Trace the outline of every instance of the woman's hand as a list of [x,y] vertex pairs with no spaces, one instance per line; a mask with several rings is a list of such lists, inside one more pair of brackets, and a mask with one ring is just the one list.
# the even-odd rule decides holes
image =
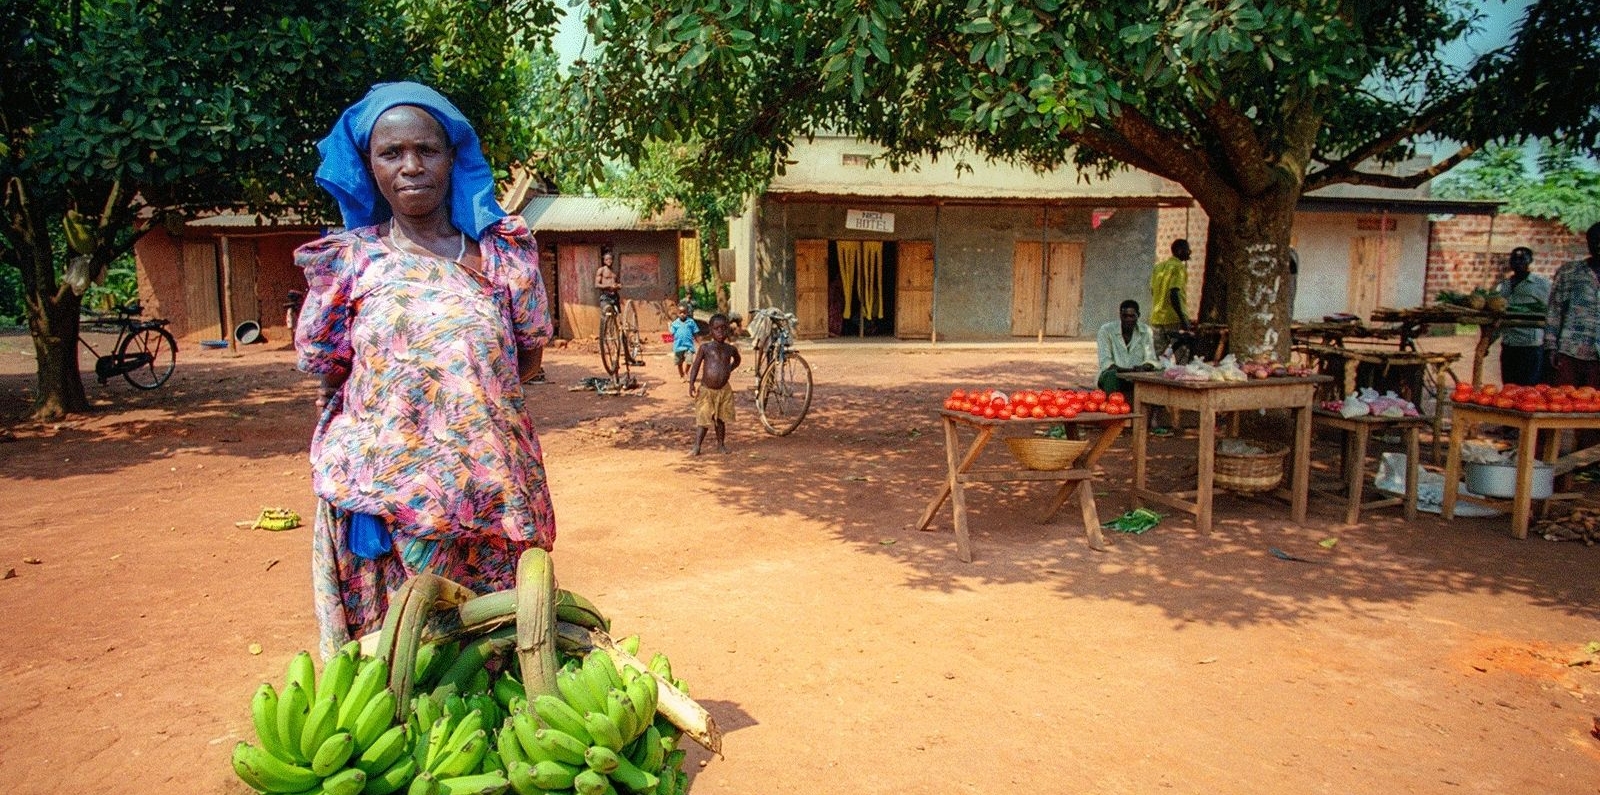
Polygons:
[[318,395],[314,405],[320,410],[324,410],[334,396],[341,389],[349,374],[347,370],[341,370],[322,374],[318,388]]

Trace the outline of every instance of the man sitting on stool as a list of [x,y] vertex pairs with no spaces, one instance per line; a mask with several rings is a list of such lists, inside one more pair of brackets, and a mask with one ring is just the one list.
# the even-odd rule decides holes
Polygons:
[[[1140,306],[1137,301],[1130,299],[1122,302],[1119,308],[1119,320],[1106,322],[1098,329],[1097,346],[1099,368],[1098,387],[1108,393],[1115,391],[1122,392],[1131,406],[1134,386],[1132,381],[1121,378],[1120,374],[1130,372],[1149,372],[1157,369],[1151,327],[1140,320]],[[1166,428],[1153,429],[1159,435],[1165,435]]]

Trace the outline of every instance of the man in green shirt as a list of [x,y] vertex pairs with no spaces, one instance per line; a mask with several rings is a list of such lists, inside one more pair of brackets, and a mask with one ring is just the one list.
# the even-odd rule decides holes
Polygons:
[[1172,334],[1176,331],[1189,328],[1189,321],[1184,309],[1184,298],[1187,282],[1187,262],[1192,254],[1187,239],[1176,239],[1171,245],[1171,256],[1154,264],[1151,277],[1152,308],[1148,322],[1152,328],[1154,348],[1158,355],[1165,353],[1172,342]]

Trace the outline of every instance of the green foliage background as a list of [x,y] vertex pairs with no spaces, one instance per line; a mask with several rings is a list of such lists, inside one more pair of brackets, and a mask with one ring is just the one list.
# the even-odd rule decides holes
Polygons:
[[1436,182],[1433,191],[1443,198],[1498,200],[1506,202],[1502,211],[1513,214],[1558,221],[1575,233],[1582,234],[1593,224],[1600,221],[1600,170],[1593,161],[1582,157],[1569,144],[1542,142],[1536,146],[1531,165],[1525,149],[1511,146],[1489,146],[1472,157],[1463,169]]

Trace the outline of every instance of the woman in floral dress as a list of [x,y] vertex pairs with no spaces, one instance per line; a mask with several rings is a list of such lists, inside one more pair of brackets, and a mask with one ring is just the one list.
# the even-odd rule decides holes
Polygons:
[[421,572],[435,573],[480,592],[511,588],[519,555],[533,545],[549,550],[557,533],[538,438],[525,409],[522,383],[538,373],[538,353],[552,332],[534,238],[520,218],[508,215],[495,203],[492,178],[475,133],[457,109],[436,91],[414,83],[381,84],[344,113],[320,149],[319,183],[338,200],[347,230],[305,245],[295,255],[309,285],[296,333],[300,370],[320,375],[319,420],[311,445],[314,490],[319,499],[312,553],[314,596],[322,656],[380,626],[391,595],[408,577]]

